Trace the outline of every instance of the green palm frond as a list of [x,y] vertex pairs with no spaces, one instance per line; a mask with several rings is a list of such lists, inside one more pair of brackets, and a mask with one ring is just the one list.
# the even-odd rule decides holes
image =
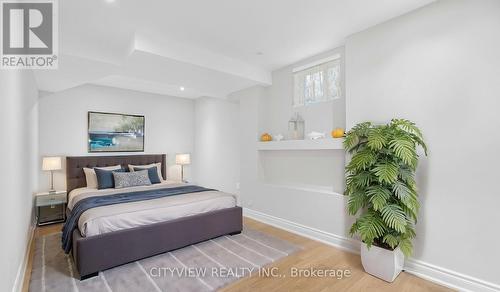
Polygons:
[[386,204],[391,195],[391,192],[387,189],[382,186],[378,185],[370,187],[369,187],[366,192],[369,197],[369,199],[372,204],[374,210],[377,211],[381,210]]
[[356,175],[352,173],[348,172],[346,174],[346,184],[348,185],[353,183],[353,181],[356,177]]
[[372,123],[370,122],[363,122],[354,126],[349,132],[357,133],[360,136],[367,136],[368,133],[372,127]]
[[386,142],[387,138],[383,129],[384,128],[376,128],[374,129],[373,129],[369,132],[368,137],[367,146],[373,150],[379,150],[383,148],[386,144]]
[[427,157],[428,151],[427,147],[426,145],[422,138],[421,138],[417,136],[412,134],[413,135],[410,135],[416,144],[420,145],[424,151],[424,153]]
[[399,240],[398,236],[397,236],[393,234],[389,233],[383,236],[383,242],[387,244],[393,249],[398,246],[400,240]]
[[359,225],[357,220],[351,227],[349,232],[350,234],[350,236],[354,236],[359,230]]
[[349,214],[351,215],[355,215],[358,211],[360,209],[364,207],[365,207],[366,203],[365,193],[361,191],[357,191],[349,195],[348,206]]
[[425,155],[427,155],[427,147],[424,141],[423,135],[420,129],[412,122],[408,120],[402,119],[394,119],[393,122],[398,127],[402,130],[409,134],[409,136],[413,138],[413,140],[423,148]]
[[375,175],[377,176],[380,183],[385,183],[389,184],[393,183],[397,180],[398,172],[398,166],[396,163],[387,161],[383,161],[375,166],[373,169]]
[[412,243],[410,239],[404,239],[399,242],[399,247],[405,256],[409,257],[412,253],[413,249],[413,247]]
[[358,171],[367,169],[369,167],[375,163],[377,159],[375,154],[370,151],[361,151],[363,152],[358,152],[358,154],[353,157],[347,167],[348,171]]
[[405,234],[404,235],[403,234],[404,238],[412,239],[416,237],[416,234],[414,226],[412,223],[408,222],[407,225]]
[[411,169],[404,167],[400,167],[399,170],[399,177],[405,182],[409,185],[413,185],[415,182],[415,176],[414,171],[411,170]]
[[417,216],[420,208],[420,204],[416,193],[417,192],[411,191],[410,196],[403,201],[402,201],[405,212],[408,213],[406,209],[407,209],[411,212],[409,212],[411,218],[416,222],[417,220]]
[[394,193],[401,201],[405,201],[410,195],[411,191],[407,186],[406,184],[400,181],[395,181],[397,182],[394,182],[392,189]]
[[403,182],[399,181],[397,181],[393,184],[392,189],[394,193],[403,204],[417,211],[419,206],[418,202],[417,195],[414,189]]
[[346,135],[344,142],[344,147],[353,157],[346,167],[346,189],[345,194],[349,196],[348,203],[348,212],[352,215],[360,214],[357,220],[351,227],[350,231],[351,237],[358,233],[369,248],[372,244],[386,244],[392,248],[399,246],[405,255],[410,255],[413,249],[411,240],[416,237],[414,225],[416,223],[420,205],[418,199],[415,173],[418,162],[417,148],[421,146],[427,156],[427,150],[421,130],[412,122],[404,119],[393,119],[388,125],[374,125],[369,122],[361,123],[353,127]]
[[387,205],[382,208],[381,211],[382,217],[385,223],[391,228],[392,228],[401,233],[405,233],[407,223],[405,214],[401,207],[395,204],[390,204],[392,205]]
[[353,177],[351,181],[351,183],[358,187],[368,187],[370,184],[375,178],[371,172],[367,171],[363,171]]
[[404,131],[410,134],[413,134],[423,140],[423,136],[421,130],[412,122],[408,120],[404,119],[394,119],[393,118],[392,123]]
[[402,208],[405,214],[409,215],[412,219],[416,221],[417,216],[419,208],[419,203],[417,197],[416,192],[410,188],[403,182],[398,181],[393,184],[393,192],[398,198],[402,204]]
[[344,148],[348,151],[350,152],[354,149],[353,148],[357,146],[360,140],[359,141],[359,136],[355,133],[347,133],[344,139],[343,144]]
[[359,218],[357,222],[358,226],[358,230],[361,236],[361,238],[366,244],[370,246],[373,242],[374,239],[383,236],[387,229],[387,225],[385,224],[383,219],[377,213],[369,212],[364,214]]
[[418,209],[419,209],[418,201],[416,201],[416,205],[414,202],[413,205],[404,205],[404,203],[401,207],[408,218],[414,221],[415,222],[417,222]]
[[406,164],[411,167],[416,166],[417,155],[415,149],[415,143],[410,139],[404,136],[396,136],[389,142],[389,146],[394,152],[395,156],[399,158]]

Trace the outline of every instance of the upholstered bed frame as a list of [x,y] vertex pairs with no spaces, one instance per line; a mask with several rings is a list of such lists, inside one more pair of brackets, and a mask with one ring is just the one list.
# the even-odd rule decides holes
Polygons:
[[[227,234],[233,234],[240,233],[242,229],[242,207],[235,207],[220,210],[134,228],[111,232],[89,237],[82,237],[79,230],[73,230],[73,245],[72,254],[81,280],[98,275],[100,271],[179,248]],[[100,167],[118,165],[141,165],[162,162],[162,174],[166,179],[166,154],[159,155],[96,156],[66,157],[67,188],[68,194],[74,189],[87,186],[83,170],[84,167]]]

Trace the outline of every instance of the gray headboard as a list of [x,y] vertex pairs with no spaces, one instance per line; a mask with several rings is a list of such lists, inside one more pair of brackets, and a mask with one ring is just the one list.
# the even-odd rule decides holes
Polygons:
[[67,157],[66,160],[66,174],[67,190],[68,194],[74,189],[84,187],[86,186],[86,180],[83,168],[104,167],[108,166],[121,165],[125,168],[128,164],[137,165],[143,165],[161,162],[162,163],[162,167],[161,171],[164,179],[166,179],[166,154],[156,154],[152,155],[132,155],[110,156],[89,156]]

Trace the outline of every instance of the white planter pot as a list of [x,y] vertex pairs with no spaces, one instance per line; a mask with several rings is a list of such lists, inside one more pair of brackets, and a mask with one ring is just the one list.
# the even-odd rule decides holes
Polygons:
[[393,282],[403,269],[404,261],[404,255],[399,247],[392,251],[385,249],[372,245],[370,249],[368,249],[365,243],[362,243],[361,250],[361,256],[362,264],[366,272],[370,274],[388,282]]

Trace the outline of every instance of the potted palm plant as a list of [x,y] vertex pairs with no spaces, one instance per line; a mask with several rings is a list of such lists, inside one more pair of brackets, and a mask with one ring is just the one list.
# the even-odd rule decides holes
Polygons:
[[346,135],[344,141],[344,147],[353,157],[346,167],[346,194],[348,198],[348,213],[358,216],[350,231],[351,236],[358,234],[362,240],[361,257],[365,271],[391,283],[402,270],[404,262],[404,256],[410,256],[413,250],[412,239],[416,236],[414,227],[416,223],[419,206],[415,177],[415,173],[418,160],[417,147],[422,147],[426,156],[427,150],[420,129],[411,121],[400,119],[393,119],[390,123],[383,125],[375,125],[369,122],[360,123],[351,129]]

